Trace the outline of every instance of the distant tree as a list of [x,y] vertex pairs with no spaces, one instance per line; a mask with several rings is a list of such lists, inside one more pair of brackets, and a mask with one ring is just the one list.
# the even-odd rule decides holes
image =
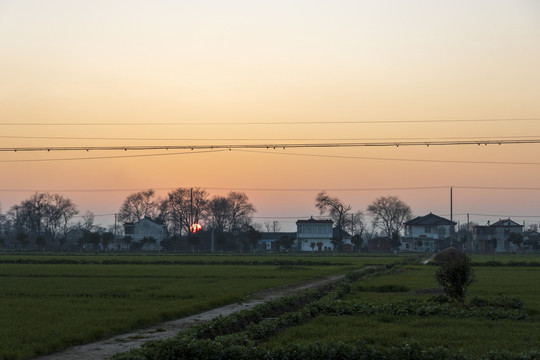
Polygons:
[[520,233],[512,232],[507,240],[514,244],[518,247],[518,252],[521,248],[522,243],[523,245],[523,235]]
[[401,245],[401,238],[399,234],[400,233],[394,232],[391,237],[390,240],[390,245],[394,250],[398,250]]
[[114,233],[108,231],[101,234],[101,241],[103,245],[104,250],[107,251],[110,243],[111,244],[114,241],[115,237]]
[[214,229],[218,232],[223,232],[229,228],[230,222],[231,205],[229,201],[226,197],[222,196],[215,196],[209,201],[208,208],[209,214],[212,218],[212,222]]
[[281,227],[278,221],[273,221],[271,222],[267,221],[269,222],[264,222],[263,227],[264,225],[264,230],[267,232],[277,232],[281,231]]
[[87,231],[91,231],[93,230],[95,226],[94,224],[95,216],[93,212],[89,211],[88,211],[83,215],[82,216],[82,223],[80,224],[81,228]]
[[213,197],[209,202],[208,209],[208,215],[215,227],[216,231],[221,232],[238,232],[250,225],[251,226],[255,227],[252,217],[255,212],[255,207],[250,203],[246,194],[238,192],[230,192],[226,197],[218,196]]
[[361,251],[362,247],[364,241],[361,235],[357,234],[355,235],[353,235],[351,239],[351,242],[359,252]]
[[366,226],[364,222],[364,215],[362,211],[356,211],[351,217],[351,235],[357,235],[363,236],[366,231],[367,233],[367,229]]
[[28,236],[26,233],[22,232],[18,232],[16,236],[16,240],[20,243],[23,250],[25,250],[28,245],[30,241]]
[[131,194],[125,199],[118,213],[118,219],[123,222],[135,222],[145,217],[155,218],[158,214],[158,203],[155,197],[155,193],[153,189],[150,190],[138,192]]
[[37,236],[42,234],[44,227],[49,195],[48,193],[38,193],[36,192],[27,199],[21,202],[21,204],[13,206],[13,208],[16,214],[17,228],[26,233],[30,238],[35,239]]
[[249,201],[248,197],[245,193],[235,192],[231,192],[226,196],[230,204],[230,230],[233,231],[236,229],[239,229],[252,223],[252,217],[256,210],[254,206]]
[[403,224],[412,217],[412,212],[409,206],[395,196],[390,196],[384,197],[384,196],[376,199],[372,204],[368,206],[368,213],[372,216],[374,225],[383,231],[386,236],[391,239],[393,234],[395,233],[399,234],[403,227]]
[[194,223],[199,223],[201,219],[206,218],[208,203],[208,194],[206,190],[199,188],[177,188],[169,193],[162,206],[164,210],[162,215],[172,235],[190,234],[190,226]]
[[39,250],[44,250],[46,243],[46,239],[44,235],[40,234],[35,239],[35,244],[41,249]]
[[79,238],[78,243],[79,241],[80,246],[89,245],[96,251],[98,251],[98,246],[100,242],[101,238],[101,237],[100,233],[96,231],[96,232],[85,230],[83,230],[83,235]]
[[296,239],[296,237],[288,235],[282,235],[278,240],[276,246],[277,244],[277,250],[280,250],[278,249],[283,248],[287,250],[288,251],[290,250],[293,244]]
[[[319,210],[321,215],[325,214],[329,216],[333,220],[335,227],[339,230],[346,230],[348,222],[347,216],[352,209],[351,205],[345,205],[337,198],[329,196],[325,191],[318,193],[316,200],[316,206]],[[341,238],[341,231],[339,231],[340,236]]]
[[251,250],[255,250],[257,248],[258,244],[262,237],[262,234],[252,226],[248,226],[246,232],[245,232],[248,242],[250,246]]

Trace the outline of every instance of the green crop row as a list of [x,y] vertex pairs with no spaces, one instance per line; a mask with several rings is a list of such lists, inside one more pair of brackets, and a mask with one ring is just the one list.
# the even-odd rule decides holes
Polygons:
[[[351,282],[365,278],[366,273],[349,275],[329,293],[314,302],[306,301],[306,305],[295,310],[303,302],[296,300],[281,300],[283,304],[294,303],[289,312],[276,316],[275,311],[271,316],[265,311],[256,308],[257,316],[242,315],[244,320],[239,322],[237,318],[220,318],[215,322],[201,325],[182,334],[177,338],[160,342],[150,342],[140,349],[116,356],[114,360],[183,359],[196,358],[207,359],[395,359],[535,359],[540,353],[534,349],[519,353],[502,350],[486,352],[480,356],[467,354],[444,347],[423,347],[413,342],[403,345],[390,344],[384,347],[379,344],[369,344],[365,341],[312,343],[311,344],[288,342],[286,346],[272,347],[263,346],[266,340],[289,328],[303,324],[309,325],[311,321],[319,317],[330,316],[340,318],[346,316],[374,317],[399,322],[396,318],[405,317],[447,319],[451,318],[508,321],[519,323],[528,319],[523,301],[516,297],[500,296],[493,298],[484,298],[476,297],[467,305],[445,302],[438,298],[421,299],[412,298],[392,303],[372,301],[347,301],[341,300],[351,291]],[[207,336],[208,330],[200,331],[205,327],[213,331],[211,336]]]

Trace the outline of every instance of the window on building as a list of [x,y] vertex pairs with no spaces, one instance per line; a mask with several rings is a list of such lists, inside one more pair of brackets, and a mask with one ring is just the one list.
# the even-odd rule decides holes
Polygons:
[[425,226],[424,232],[427,233],[431,233],[431,227],[429,226]]

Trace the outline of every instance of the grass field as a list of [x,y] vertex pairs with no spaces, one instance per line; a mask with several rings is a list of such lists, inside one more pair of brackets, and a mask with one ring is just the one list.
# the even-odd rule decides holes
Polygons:
[[249,295],[265,289],[297,283],[338,273],[343,273],[372,263],[390,263],[403,260],[395,257],[281,256],[276,255],[256,256],[202,255],[198,256],[114,255],[76,255],[62,256],[49,254],[45,255],[0,255],[0,359],[22,359],[54,352],[71,345],[85,343],[137,328],[192,314],[245,299]]
[[[436,267],[414,264],[421,256],[395,256],[243,255],[63,255],[46,254],[34,255],[0,255],[0,359],[23,359],[54,352],[71,345],[89,342],[159,322],[192,314],[233,302],[240,301],[261,290],[302,282],[377,264],[394,265],[392,269],[380,274],[367,275],[347,286],[337,301],[334,294],[326,302],[332,308],[358,303],[384,308],[412,300],[429,301],[438,286],[433,276]],[[375,349],[399,348],[413,344],[422,349],[441,348],[473,358],[481,357],[490,351],[509,352],[513,355],[537,351],[540,343],[540,266],[515,266],[519,262],[535,263],[538,257],[510,256],[473,256],[478,282],[471,286],[467,299],[499,299],[503,295],[520,298],[525,304],[526,320],[506,318],[495,320],[473,314],[455,317],[438,314],[423,316],[390,314],[386,311],[357,314],[322,313],[318,316],[308,316],[309,322],[276,326],[280,330],[257,341],[253,349],[280,350],[287,344],[311,346],[315,344],[367,344]],[[503,266],[485,266],[493,260]],[[233,343],[247,335],[228,341]],[[264,328],[254,332],[263,334]],[[467,314],[468,305],[463,308]]]
[[[303,344],[344,342],[349,343],[365,343],[381,349],[391,346],[402,347],[408,344],[417,344],[421,349],[438,348],[450,348],[452,353],[463,354],[472,358],[482,358],[490,352],[519,354],[540,350],[540,268],[518,267],[477,267],[475,270],[478,280],[470,289],[468,297],[469,303],[473,298],[495,299],[505,295],[511,297],[519,297],[525,304],[525,311],[529,316],[527,320],[490,319],[474,317],[466,318],[450,318],[446,316],[391,316],[387,314],[331,316],[320,316],[303,325],[291,327],[265,342],[262,347],[279,348],[285,343]],[[429,290],[437,287],[433,274],[436,268],[428,266],[406,266],[404,270],[390,275],[378,276],[363,279],[353,285],[351,291],[342,301],[347,302],[370,302],[383,304],[396,303],[410,299],[428,299],[433,297]]]

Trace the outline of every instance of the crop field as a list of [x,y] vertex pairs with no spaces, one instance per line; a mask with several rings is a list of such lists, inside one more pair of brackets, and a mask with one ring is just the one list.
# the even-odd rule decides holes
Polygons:
[[[327,294],[306,299],[292,298],[267,305],[206,324],[200,324],[179,334],[177,338],[149,344],[140,349],[115,356],[116,360],[176,358],[185,360],[203,353],[206,358],[235,360],[256,358],[275,359],[454,359],[540,359],[540,267],[534,257],[477,257],[473,258],[477,280],[470,288],[464,304],[449,302],[441,295],[434,277],[436,266],[403,264],[366,269],[362,272],[349,273],[345,280]],[[494,260],[497,266],[490,266]]]
[[256,256],[202,255],[198,256],[148,255],[141,256],[35,255],[0,255],[0,359],[24,359],[51,353],[76,344],[86,343],[138,328],[189,315],[227,304],[247,299],[250,295],[266,289],[293,284],[337,274],[343,274],[370,264],[393,263],[404,260],[396,257],[285,256]]

